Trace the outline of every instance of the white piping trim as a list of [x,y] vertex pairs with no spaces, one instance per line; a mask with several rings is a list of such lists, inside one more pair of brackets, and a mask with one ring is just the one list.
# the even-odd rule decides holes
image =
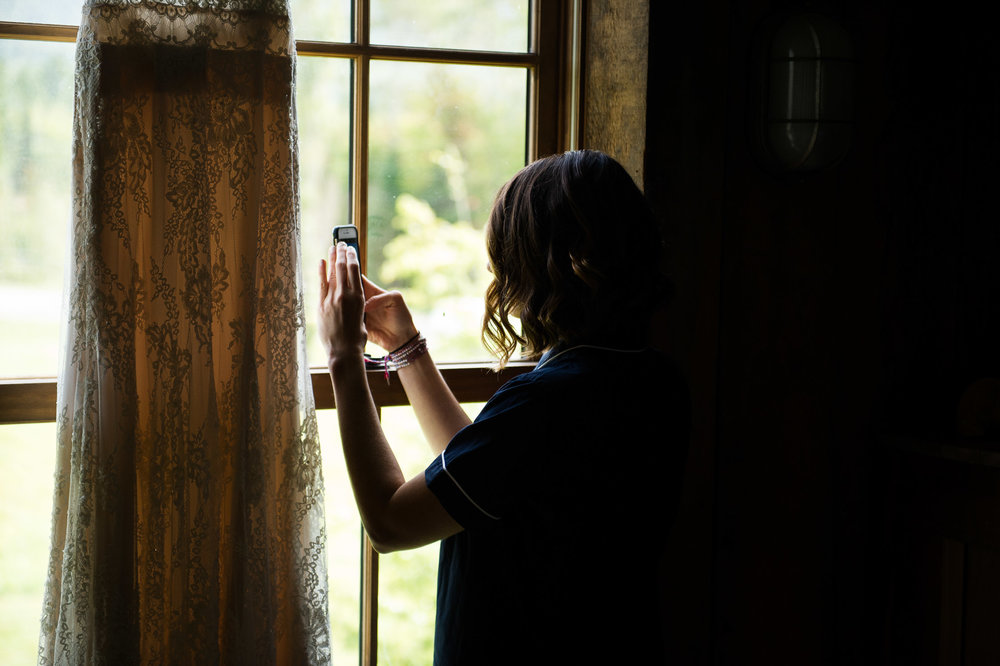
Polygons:
[[442,452],[441,456],[442,468],[443,470],[465,497],[474,507],[488,517],[494,520],[500,520],[500,517],[492,515],[475,502],[447,469],[446,463],[445,452]]

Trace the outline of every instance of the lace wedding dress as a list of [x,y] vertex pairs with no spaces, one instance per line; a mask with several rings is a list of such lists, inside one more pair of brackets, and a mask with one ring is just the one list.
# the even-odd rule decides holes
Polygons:
[[324,664],[330,660],[320,446],[305,354],[298,229],[297,150],[293,99],[294,53],[286,0],[87,0],[77,41],[72,240],[68,259],[65,349],[58,386],[58,450],[51,553],[38,658],[39,664]]

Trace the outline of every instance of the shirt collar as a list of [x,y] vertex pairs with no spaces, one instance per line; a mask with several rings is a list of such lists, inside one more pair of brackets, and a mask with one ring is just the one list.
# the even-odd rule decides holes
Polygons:
[[557,345],[550,348],[542,354],[542,356],[538,359],[537,364],[539,366],[545,363],[552,357],[557,354],[563,349],[563,345]]

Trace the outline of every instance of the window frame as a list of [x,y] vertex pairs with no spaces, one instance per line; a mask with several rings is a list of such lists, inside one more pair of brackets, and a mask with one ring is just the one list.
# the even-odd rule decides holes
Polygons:
[[[526,161],[578,147],[580,133],[581,61],[584,0],[529,0],[529,49],[525,52],[480,51],[371,44],[370,37],[370,0],[353,0],[352,43],[296,40],[297,56],[345,58],[351,60],[352,84],[350,199],[351,220],[359,228],[362,265],[367,261],[368,201],[368,112],[370,63],[375,59],[445,64],[483,65],[524,68],[528,76]],[[56,422],[56,379],[51,377],[0,379],[0,425]],[[498,372],[488,363],[439,363],[442,374],[460,403],[484,402],[506,381],[534,367],[533,363],[514,361]],[[378,555],[367,538],[362,538],[360,657],[361,666],[377,665],[378,577]],[[77,26],[0,21],[0,39],[76,42]],[[385,383],[381,371],[371,371],[369,384],[380,415],[383,407],[409,405],[399,381]],[[316,409],[335,409],[332,387],[325,367],[309,369]]]

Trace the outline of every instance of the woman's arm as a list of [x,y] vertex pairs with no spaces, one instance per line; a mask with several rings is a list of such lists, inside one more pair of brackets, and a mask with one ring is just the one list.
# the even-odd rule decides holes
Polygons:
[[[454,435],[471,421],[444,380],[429,354],[425,354],[398,370],[398,375],[424,434],[435,454],[440,454]],[[367,329],[373,342],[390,351],[396,349],[418,333],[400,292],[384,290],[362,276],[366,298],[365,308]]]
[[398,369],[398,375],[419,422],[421,428],[433,452],[437,455],[443,452],[451,438],[460,430],[472,422],[451,391],[429,354],[425,354],[408,366]]
[[407,482],[384,435],[368,385],[364,366],[363,351],[367,337],[363,316],[365,302],[357,256],[342,243],[330,251],[330,262],[334,264],[332,275],[325,260],[320,267],[320,334],[327,352],[346,466],[364,526],[377,551],[382,552],[421,546],[447,537],[463,529],[451,517],[427,487],[422,473]]

